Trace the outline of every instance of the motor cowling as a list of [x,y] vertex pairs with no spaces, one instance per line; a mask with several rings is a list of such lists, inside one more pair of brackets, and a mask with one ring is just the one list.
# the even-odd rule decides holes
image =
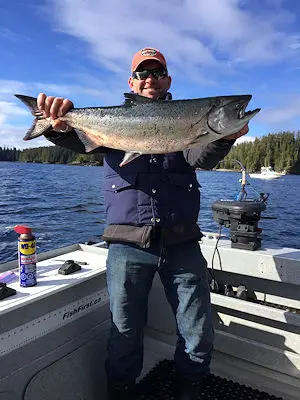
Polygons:
[[220,225],[224,225],[225,227],[230,229],[231,247],[248,250],[256,250],[261,248],[262,230],[258,225],[262,211],[266,210],[266,205],[264,201],[252,200],[239,201],[229,200],[217,200],[212,204],[213,216],[215,221]]

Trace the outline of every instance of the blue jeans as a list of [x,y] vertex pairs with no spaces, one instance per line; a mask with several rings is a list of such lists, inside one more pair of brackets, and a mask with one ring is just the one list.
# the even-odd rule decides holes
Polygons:
[[109,379],[127,382],[134,382],[141,372],[143,365],[143,329],[146,323],[148,296],[156,270],[163,284],[166,296],[176,319],[178,337],[174,359],[177,370],[188,375],[205,375],[209,370],[213,347],[213,332],[209,288],[207,276],[207,264],[201,252],[198,242],[194,240],[174,246],[165,248],[160,241],[155,241],[149,249],[143,249],[133,244],[117,243],[110,243],[107,261],[107,281],[110,300],[110,305],[112,324],[108,345],[108,354],[106,362],[106,372]]

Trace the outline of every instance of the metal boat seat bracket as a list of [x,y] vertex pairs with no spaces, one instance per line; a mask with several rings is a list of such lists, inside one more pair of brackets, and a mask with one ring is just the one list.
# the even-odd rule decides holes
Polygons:
[[73,260],[66,260],[63,265],[59,268],[58,272],[59,274],[68,275],[78,271],[81,270],[81,266]]

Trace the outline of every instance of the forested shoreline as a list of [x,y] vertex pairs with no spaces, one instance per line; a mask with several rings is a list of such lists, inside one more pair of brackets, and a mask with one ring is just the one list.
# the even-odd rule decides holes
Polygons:
[[256,138],[253,142],[244,142],[232,147],[231,151],[226,157],[223,162],[219,164],[219,168],[230,169],[240,169],[237,163],[234,163],[234,160],[239,160],[244,166],[248,172],[260,172],[261,167],[266,166],[272,166],[276,172],[284,172],[295,174],[300,174],[300,131],[296,132],[286,132],[269,134],[260,138]]
[[0,148],[0,161],[7,161],[39,163],[67,164],[86,164],[103,165],[103,161],[104,155],[99,153],[100,154],[80,154],[67,149],[63,148],[59,146],[46,146],[44,147],[40,147],[21,150],[5,148]]
[[[256,138],[254,142],[245,142],[233,146],[230,152],[220,164],[215,168],[224,169],[231,169],[240,170],[239,165],[233,161],[238,159],[244,166],[248,172],[259,172],[262,166],[270,166],[279,172],[284,172],[295,174],[300,174],[300,131],[296,132],[287,132],[273,133],[269,134],[260,138]],[[21,150],[14,148],[4,148],[0,147],[0,161],[47,163],[95,165],[103,165],[103,154],[79,154],[58,146],[48,146]]]

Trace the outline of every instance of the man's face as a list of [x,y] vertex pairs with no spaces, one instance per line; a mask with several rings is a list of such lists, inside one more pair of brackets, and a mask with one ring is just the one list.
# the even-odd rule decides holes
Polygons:
[[[134,93],[153,99],[164,98],[170,87],[171,83],[171,77],[167,76],[159,79],[157,79],[150,74],[146,79],[142,80],[130,77],[128,82],[131,89]],[[155,60],[146,60],[139,65],[136,71],[138,71],[164,69],[163,65],[159,61]]]

